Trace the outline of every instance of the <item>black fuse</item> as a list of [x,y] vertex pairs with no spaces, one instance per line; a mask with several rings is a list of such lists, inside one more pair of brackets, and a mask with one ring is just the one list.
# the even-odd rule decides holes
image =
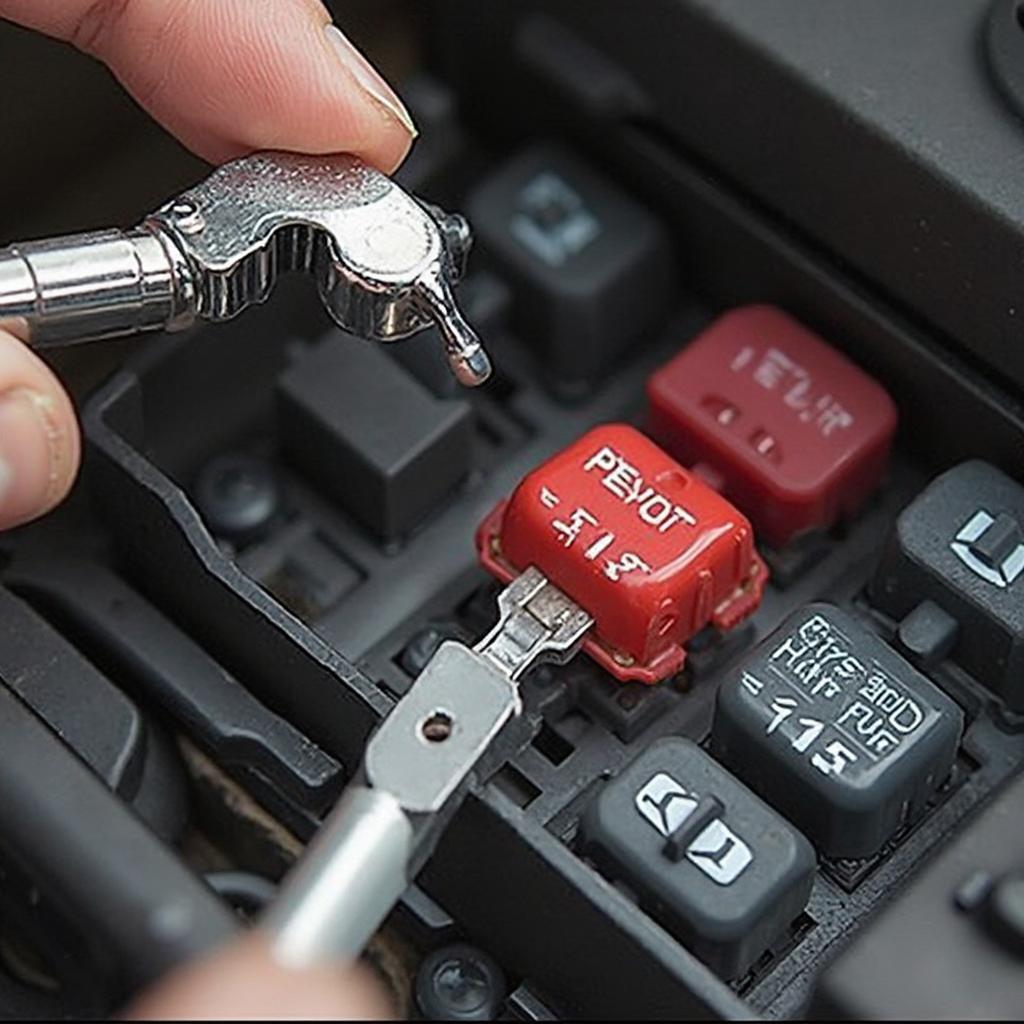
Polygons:
[[580,820],[583,849],[612,878],[621,879],[639,894],[642,904],[669,927],[688,948],[724,977],[739,977],[779,938],[805,907],[814,877],[815,856],[807,839],[689,739],[668,736],[652,744],[599,793]]
[[712,751],[760,794],[802,828],[824,856],[856,858],[873,855],[906,821],[916,816],[952,767],[964,720],[957,705],[914,668],[848,614],[829,604],[815,603],[798,610],[756,648],[719,691],[712,736]]

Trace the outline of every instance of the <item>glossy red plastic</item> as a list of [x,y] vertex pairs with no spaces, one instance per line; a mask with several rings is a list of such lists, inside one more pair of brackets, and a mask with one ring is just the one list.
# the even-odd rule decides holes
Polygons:
[[780,548],[798,535],[852,517],[878,484],[884,472],[897,421],[894,403],[878,383],[788,314],[770,305],[737,308],[719,318],[648,380],[650,430],[670,454],[720,483],[723,493],[748,515],[760,539]]
[[526,476],[508,501],[500,504],[482,524],[476,538],[482,563],[505,582],[533,564],[596,620],[584,649],[616,677],[652,683],[674,674],[684,665],[684,643],[707,625],[729,630],[758,606],[768,573],[755,548],[750,523],[732,505],[634,428],[619,423],[597,427]]

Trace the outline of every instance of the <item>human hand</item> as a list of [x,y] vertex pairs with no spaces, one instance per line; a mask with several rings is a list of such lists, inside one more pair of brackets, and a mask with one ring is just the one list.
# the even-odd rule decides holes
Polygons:
[[[320,0],[0,0],[0,15],[67,41],[104,61],[144,108],[195,152],[215,163],[262,148],[312,153],[350,152],[389,172],[402,161],[416,133],[401,101],[373,68],[333,25]],[[72,404],[46,364],[12,336],[0,330],[0,530],[22,524],[50,510],[69,492],[78,468],[81,445]]]
[[[408,114],[388,85],[334,26],[319,0],[0,0],[0,15],[68,41],[105,62],[145,109],[199,155],[217,163],[253,150],[279,149],[311,153],[350,152],[389,172],[402,161],[416,133]],[[264,938],[249,936],[201,963],[187,966],[142,996],[127,1012],[137,1018],[314,1017],[370,1017],[387,1015],[387,1006],[370,978],[356,971],[289,971],[273,963]],[[79,463],[80,441],[72,403],[47,365],[13,336],[0,331],[0,531],[44,514],[63,499],[73,483]]]
[[141,995],[127,1009],[125,1016],[131,1020],[262,1019],[388,1019],[394,1016],[373,977],[366,968],[344,970],[327,968],[292,970],[281,966],[272,958],[267,941],[262,935],[250,934],[199,962],[182,967]]

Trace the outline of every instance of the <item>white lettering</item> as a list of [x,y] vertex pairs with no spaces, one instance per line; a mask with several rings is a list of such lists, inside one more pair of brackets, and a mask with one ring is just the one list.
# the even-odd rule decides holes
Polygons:
[[615,583],[623,576],[631,572],[651,573],[651,568],[639,555],[627,551],[621,555],[617,561],[611,559],[607,560],[604,569],[604,575]]
[[585,559],[593,561],[615,541],[615,534],[609,531],[604,534],[596,541],[588,547],[584,554]]
[[561,536],[561,542],[565,548],[571,547],[586,525],[598,526],[598,520],[585,508],[577,507],[567,522],[559,519],[552,520],[552,526]]
[[644,523],[653,527],[660,533],[664,533],[682,521],[694,527],[698,520],[689,510],[676,504],[654,487],[646,483],[637,468],[608,446],[602,446],[582,464],[585,472],[598,471],[602,474],[600,483],[627,506],[636,506],[638,515]]
[[549,509],[554,509],[560,502],[560,498],[546,486],[541,486],[540,499],[542,505]]

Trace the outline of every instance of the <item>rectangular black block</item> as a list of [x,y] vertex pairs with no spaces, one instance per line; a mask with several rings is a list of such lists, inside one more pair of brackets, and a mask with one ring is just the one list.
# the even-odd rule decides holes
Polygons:
[[927,599],[954,618],[959,630],[950,656],[1005,700],[1011,710],[1024,712],[1024,487],[988,463],[976,460],[958,465],[935,479],[900,515],[869,591],[876,606],[901,619]]
[[722,976],[735,977],[746,971],[804,909],[813,879],[816,860],[811,846],[803,836],[690,740],[671,736],[655,742],[603,789],[581,819],[582,848],[611,878],[620,879],[636,890],[644,905],[667,924],[691,950]]
[[467,401],[438,399],[377,346],[363,341],[335,336],[305,354],[281,375],[278,388],[278,420],[281,443],[289,459],[351,514],[383,540],[394,540],[410,531],[430,512],[442,503],[470,469],[474,417]]
[[1024,903],[1021,899],[1024,861],[1024,778],[1018,778],[1004,789],[930,860],[908,885],[899,888],[883,911],[869,922],[819,977],[806,1020],[1019,1020],[1024,1003]]
[[516,328],[537,353],[546,372],[564,384],[584,383],[598,378],[667,312],[671,299],[673,260],[667,232],[650,211],[573,155],[555,144],[535,145],[513,157],[479,185],[468,198],[468,213],[481,248],[514,288],[513,318]]
[[903,824],[917,815],[951,770],[964,720],[958,705],[844,610],[817,602],[795,612],[736,668],[719,690],[712,735],[712,751],[752,787],[802,829],[824,856],[857,858],[874,855]]

